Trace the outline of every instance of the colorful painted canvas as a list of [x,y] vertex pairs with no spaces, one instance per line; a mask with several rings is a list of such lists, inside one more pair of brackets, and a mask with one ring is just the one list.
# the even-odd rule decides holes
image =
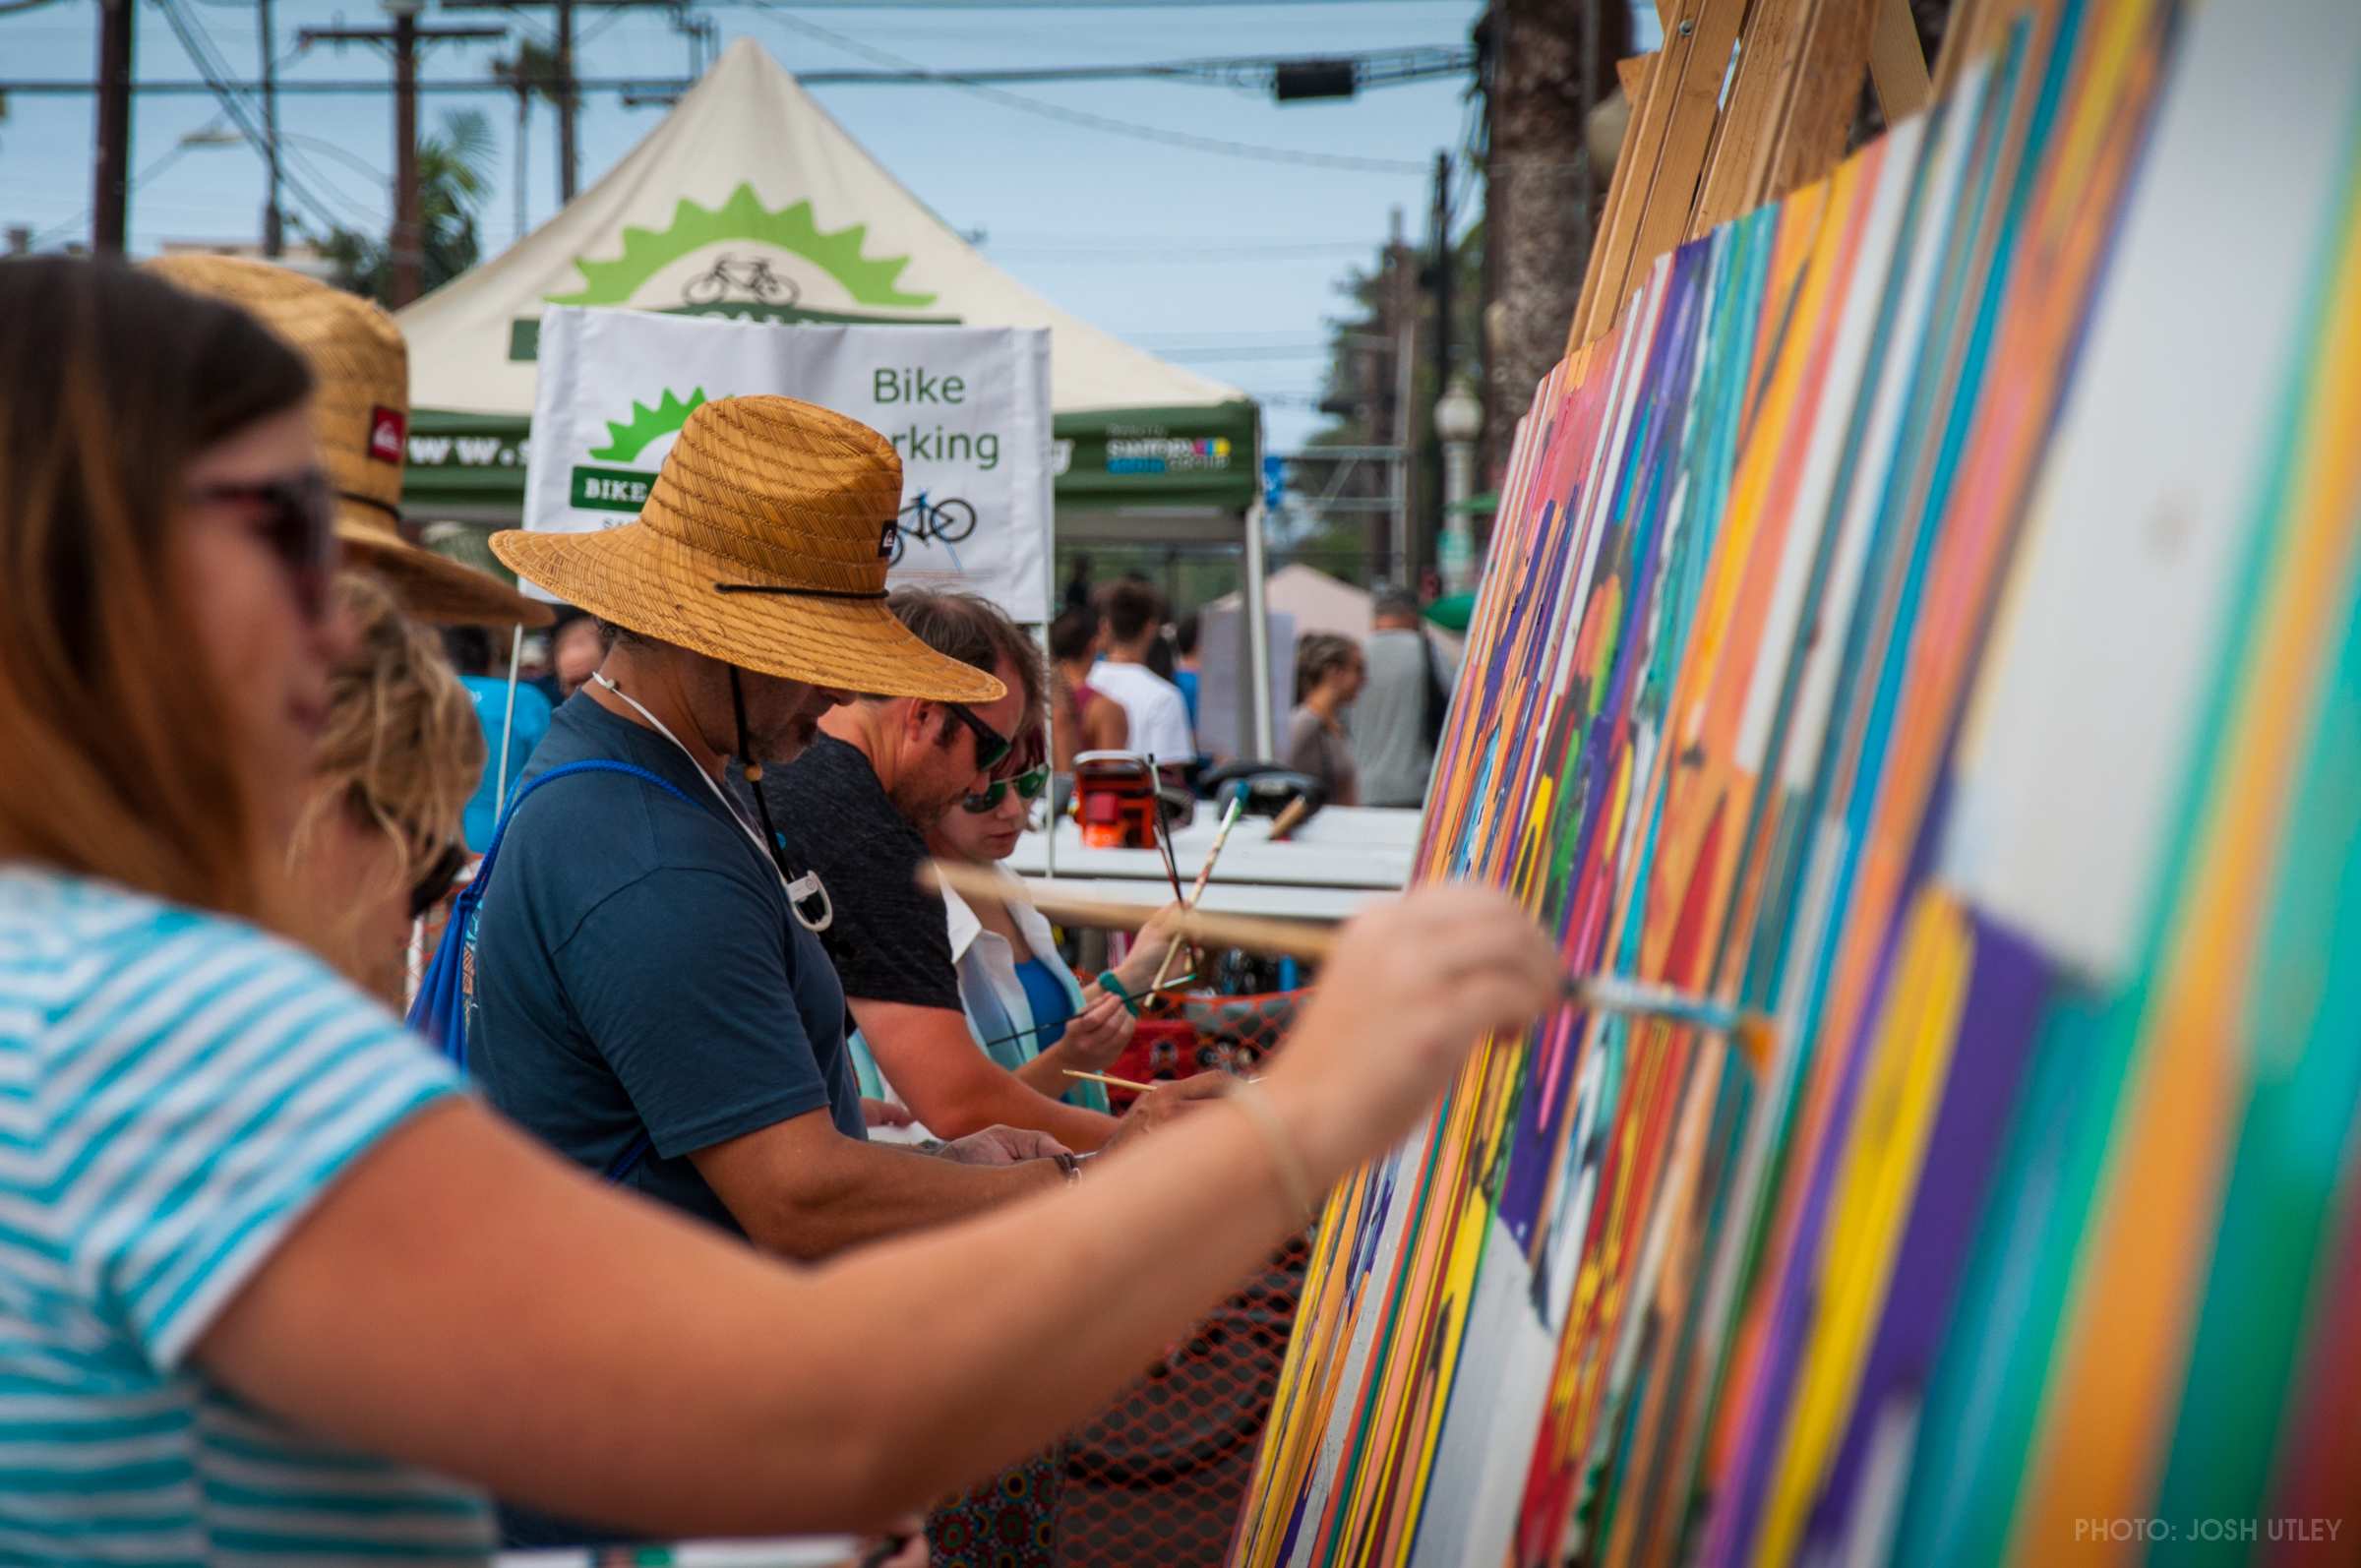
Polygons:
[[1768,1015],[1774,1046],[1758,1070],[1720,1037],[1645,1018],[1568,1012],[1482,1048],[1428,1126],[1332,1199],[1233,1559],[1244,1565],[2017,1561],[2301,1553],[2361,1532],[2361,10],[2344,0],[2058,0],[1942,100],[1813,186],[1665,257],[1607,333],[1550,374],[1522,425],[1425,822],[1420,874],[1495,881],[1530,901],[1577,971],[1656,980]]

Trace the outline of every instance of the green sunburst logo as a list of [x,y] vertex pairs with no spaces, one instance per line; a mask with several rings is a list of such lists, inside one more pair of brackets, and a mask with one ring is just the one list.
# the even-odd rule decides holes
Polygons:
[[605,421],[611,437],[606,446],[588,451],[588,457],[630,463],[658,439],[681,431],[691,412],[707,400],[701,388],[694,389],[685,401],[667,388],[653,407],[634,399],[629,418],[624,421]]
[[688,200],[679,202],[670,224],[662,230],[626,226],[621,257],[606,261],[575,258],[586,286],[573,294],[547,296],[550,304],[593,306],[624,305],[663,267],[704,246],[725,241],[751,241],[795,254],[813,262],[842,285],[855,302],[869,306],[918,310],[935,304],[938,295],[900,290],[895,281],[911,261],[908,257],[865,258],[866,224],[857,223],[831,233],[819,230],[808,200],[774,211],[763,208],[749,183],[742,182],[719,208],[709,209]]

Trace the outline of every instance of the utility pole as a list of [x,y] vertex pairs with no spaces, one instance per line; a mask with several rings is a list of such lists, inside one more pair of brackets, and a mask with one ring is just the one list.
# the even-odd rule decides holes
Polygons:
[[[1452,164],[1449,154],[1438,151],[1435,159],[1431,232],[1431,285],[1434,315],[1433,394],[1438,400],[1450,385],[1452,373],[1454,262],[1449,231],[1449,182]],[[1429,547],[1441,538],[1445,520],[1442,475],[1443,452],[1428,409],[1426,458],[1431,525],[1408,552],[1407,572],[1415,582],[1430,561]]]
[[456,39],[493,39],[505,37],[505,30],[494,28],[420,27],[416,19],[424,0],[384,0],[393,24],[385,29],[342,28],[305,29],[298,33],[302,41],[365,42],[390,50],[394,66],[395,125],[394,221],[389,244],[390,278],[386,303],[395,310],[415,300],[422,291],[423,250],[416,133],[417,60],[421,43]]
[[92,211],[92,248],[100,254],[120,254],[125,246],[127,230],[135,0],[101,0],[97,65],[96,146]]
[[398,309],[415,300],[422,291],[423,243],[417,158],[417,8],[413,3],[393,7],[392,43],[394,67],[395,125],[394,220],[390,249],[389,308]]
[[261,97],[267,175],[267,193],[263,229],[263,248],[266,258],[276,259],[283,255],[284,239],[276,94],[273,0],[258,0],[262,84]]
[[559,166],[561,203],[571,203],[576,193],[578,172],[576,123],[578,78],[575,70],[574,18],[576,4],[616,8],[658,6],[677,9],[681,0],[442,0],[442,9],[449,11],[497,9],[515,11],[546,5],[553,10],[555,38],[553,51],[559,125]]
[[556,31],[555,57],[558,75],[560,153],[560,206],[571,203],[575,195],[577,178],[576,105],[577,101],[574,49],[573,0],[551,0],[555,12]]
[[1390,533],[1378,573],[1397,586],[1416,589],[1411,579],[1411,542],[1414,536],[1413,499],[1415,492],[1411,447],[1416,384],[1419,282],[1414,249],[1406,241],[1400,209],[1393,209],[1388,260],[1389,307],[1387,329],[1391,350],[1393,384],[1383,405],[1388,412],[1379,438],[1394,449],[1388,467]]

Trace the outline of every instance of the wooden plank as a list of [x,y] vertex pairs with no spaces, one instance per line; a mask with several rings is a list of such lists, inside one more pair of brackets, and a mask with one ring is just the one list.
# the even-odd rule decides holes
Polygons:
[[1931,90],[1936,95],[1947,94],[1955,88],[1968,60],[1980,49],[1986,16],[2001,9],[2006,0],[1955,0],[1946,24],[1945,33],[1931,80]]
[[[1665,19],[1664,47],[1653,56],[1644,92],[1635,104],[1623,151],[1629,158],[1620,157],[1576,316],[1573,340],[1586,343],[1606,332],[1619,313],[1631,289],[1641,235],[1657,198],[1658,184],[1682,95],[1682,88],[1706,14],[1725,8],[1728,0],[1672,0],[1673,11]],[[1684,220],[1694,187],[1680,193],[1679,203]]]
[[1620,59],[1615,62],[1616,75],[1628,107],[1636,105],[1645,87],[1649,63],[1653,55],[1643,54]]
[[1677,247],[1685,237],[1745,7],[1742,0],[1702,0],[1672,98],[1656,174],[1632,248],[1623,285],[1615,297],[1615,309],[1621,306],[1623,294],[1658,258]]
[[1889,125],[1921,111],[1932,98],[1932,82],[1908,0],[1878,0],[1869,59],[1871,77],[1883,117]]
[[[1642,169],[1641,110],[1648,100],[1660,56],[1652,54],[1640,57],[1641,77],[1640,90],[1631,99],[1632,111],[1627,121],[1586,265],[1584,284],[1569,328],[1568,352],[1578,349],[1599,334],[1589,327],[1595,300],[1599,297],[1608,253],[1626,243],[1622,238],[1632,220],[1628,214],[1645,194],[1634,191],[1647,178]],[[1653,167],[1653,151],[1647,154],[1649,169]]]
[[1826,177],[1842,159],[1846,149],[1864,77],[1868,71],[1876,12],[1882,0],[1821,0],[1805,40],[1800,65],[1790,84],[1791,98],[1756,199],[1769,202]]
[[1738,45],[1739,56],[1693,210],[1689,233],[1692,239],[1758,204],[1761,176],[1786,96],[1785,85],[1796,67],[1809,17],[1819,0],[1755,0],[1745,19]]

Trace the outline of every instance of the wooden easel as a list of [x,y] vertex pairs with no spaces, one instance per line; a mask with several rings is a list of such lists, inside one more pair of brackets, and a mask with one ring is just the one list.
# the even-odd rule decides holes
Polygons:
[[1889,123],[1914,113],[1956,81],[1969,57],[1998,45],[2018,15],[2052,11],[2055,0],[1956,0],[1938,69],[1930,76],[1907,0],[1657,0],[1665,40],[1660,51],[1617,64],[1631,111],[1568,336],[1569,353],[1608,331],[1645,271],[1664,253],[1741,213],[1826,176],[1844,156],[1864,71]]

